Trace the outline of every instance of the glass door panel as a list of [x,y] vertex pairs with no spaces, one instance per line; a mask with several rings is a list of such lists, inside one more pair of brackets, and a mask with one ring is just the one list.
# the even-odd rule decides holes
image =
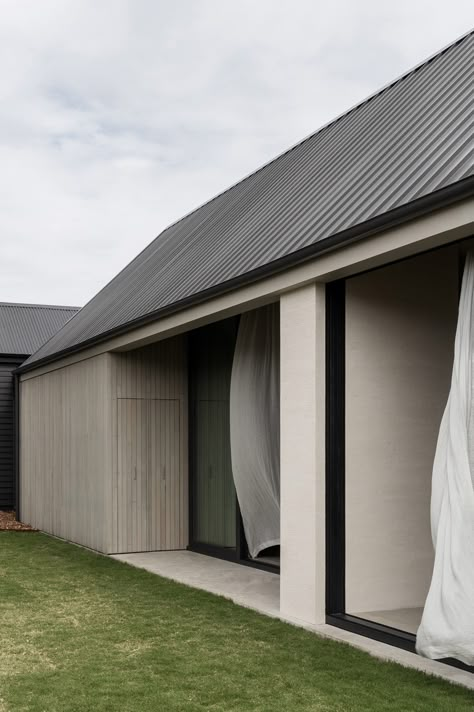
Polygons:
[[191,442],[192,499],[192,543],[227,549],[236,549],[237,515],[237,505],[231,466],[229,412],[230,382],[238,319],[230,319],[198,330],[191,335],[190,352],[190,373],[191,383],[190,394],[191,418],[190,422]]

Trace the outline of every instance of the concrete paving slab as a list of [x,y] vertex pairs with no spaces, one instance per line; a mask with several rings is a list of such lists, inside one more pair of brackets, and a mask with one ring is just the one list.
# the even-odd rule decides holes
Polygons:
[[474,675],[470,673],[439,662],[430,660],[398,648],[326,624],[320,625],[308,625],[303,621],[293,618],[281,618],[279,610],[279,575],[270,572],[187,551],[172,551],[170,552],[153,552],[112,555],[113,558],[164,577],[228,598],[237,604],[253,609],[268,616],[275,617],[325,637],[352,645],[378,658],[394,662],[442,678],[455,684],[459,684],[474,690]]
[[168,551],[112,555],[114,558],[173,580],[226,597],[238,604],[251,608],[267,615],[279,616],[279,575],[277,574],[188,551]]

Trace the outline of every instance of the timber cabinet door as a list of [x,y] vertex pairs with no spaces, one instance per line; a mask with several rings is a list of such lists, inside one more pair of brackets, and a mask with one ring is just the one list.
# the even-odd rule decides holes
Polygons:
[[117,552],[132,552],[170,550],[181,548],[181,530],[185,523],[181,521],[180,510],[182,484],[180,474],[180,405],[178,399],[156,399],[118,398],[117,403],[117,481],[116,485],[117,539]]

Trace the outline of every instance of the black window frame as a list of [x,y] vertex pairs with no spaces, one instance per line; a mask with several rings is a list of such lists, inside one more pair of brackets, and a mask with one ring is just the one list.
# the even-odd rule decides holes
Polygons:
[[[371,268],[326,284],[326,622],[331,625],[408,651],[416,654],[416,636],[405,631],[364,619],[346,612],[345,590],[346,584],[346,553],[345,549],[346,525],[345,493],[346,489],[345,417],[346,395],[346,347],[345,340],[346,282],[351,278],[455,245],[459,246],[459,263],[462,270],[465,257],[464,245],[466,241],[473,240],[474,235]],[[474,673],[474,668],[466,665],[457,660],[449,658],[437,661]]]

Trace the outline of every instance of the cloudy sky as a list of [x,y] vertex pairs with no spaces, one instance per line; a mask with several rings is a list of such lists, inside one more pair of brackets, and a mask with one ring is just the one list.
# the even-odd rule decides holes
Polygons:
[[472,0],[399,0],[394,4],[370,0],[189,0],[0,0],[0,301],[35,302],[83,305],[163,228],[468,30],[473,20]]

